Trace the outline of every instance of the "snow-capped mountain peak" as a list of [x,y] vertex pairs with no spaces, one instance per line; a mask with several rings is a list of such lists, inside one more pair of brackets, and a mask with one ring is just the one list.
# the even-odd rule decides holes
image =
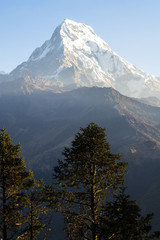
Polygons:
[[[95,34],[93,29],[89,26],[82,23],[77,23],[71,20],[67,19],[61,24],[60,34],[63,40],[67,47],[67,40],[68,40],[72,41],[77,48],[83,50],[83,46],[87,43],[89,39],[93,42],[95,42],[98,47],[107,49],[106,48],[111,51],[110,47],[99,37]],[[94,47],[96,47],[95,45]]]
[[38,86],[42,89],[49,89],[54,91],[55,89],[64,90],[84,86],[112,87],[124,94],[130,96],[137,97],[154,95],[159,96],[160,88],[160,81],[155,77],[135,67],[135,66],[113,52],[106,42],[96,35],[94,31],[90,26],[67,19],[65,19],[55,30],[50,40],[45,41],[43,45],[35,50],[31,55],[28,60],[20,65],[10,73],[12,79],[29,76],[33,81],[33,85]]
[[[48,40],[39,48],[38,48],[33,52],[28,61],[35,61],[40,60],[45,57],[48,53],[54,50],[57,46],[55,45],[56,39],[58,36],[59,38],[60,46],[65,48],[71,51],[76,50],[74,49],[85,51],[89,53],[91,53],[91,48],[96,51],[100,48],[106,50],[112,51],[110,47],[99,37],[95,34],[93,29],[89,26],[86,25],[82,23],[77,23],[74,21],[67,19],[65,19],[62,23],[62,24],[57,27],[52,36],[50,40]],[[91,41],[88,40],[90,39]]]

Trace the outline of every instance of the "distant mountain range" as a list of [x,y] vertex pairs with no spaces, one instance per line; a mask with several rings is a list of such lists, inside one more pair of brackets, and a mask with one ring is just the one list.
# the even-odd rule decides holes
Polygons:
[[[91,27],[67,19],[59,26],[55,30],[50,40],[46,41],[41,47],[36,49],[31,55],[28,60],[20,65],[9,74],[0,73],[0,127],[6,127],[16,143],[20,141],[22,145],[22,154],[25,158],[28,167],[32,168],[38,177],[44,177],[47,182],[51,183],[51,178],[53,166],[57,163],[57,159],[62,157],[61,153],[65,146],[69,146],[80,127],[85,127],[89,122],[94,122],[102,127],[106,127],[107,138],[112,147],[112,151],[121,154],[123,159],[129,162],[127,181],[129,192],[133,198],[137,199],[144,211],[157,213],[154,224],[160,229],[158,214],[160,210],[159,202],[160,174],[160,79],[146,73],[132,65],[112,51],[110,47],[100,38],[96,35]],[[57,235],[56,239],[63,239]]]
[[[27,61],[22,63],[7,76],[4,78],[0,75],[0,82],[4,82],[0,89],[4,89],[1,93],[20,93],[18,92],[29,93],[39,90],[49,90],[55,92],[59,92],[85,86],[88,87],[96,86],[101,87],[111,87],[117,90],[123,94],[132,97],[139,97],[137,98],[153,96],[159,98],[160,98],[160,80],[157,78],[137,68],[112,51],[108,44],[95,34],[92,28],[84,24],[75,22],[67,19],[61,25],[56,28],[50,40],[48,40],[40,47],[33,52]],[[13,81],[9,83],[5,83],[8,81]]]
[[37,177],[44,178],[48,183],[52,183],[52,170],[58,159],[62,159],[61,153],[65,147],[70,146],[75,134],[78,132],[80,127],[85,127],[89,122],[94,122],[101,126],[106,128],[107,138],[111,145],[113,153],[120,153],[123,160],[127,160],[129,164],[127,179],[128,190],[132,197],[137,200],[145,212],[155,212],[155,225],[159,223],[158,214],[160,207],[158,203],[160,196],[159,192],[160,182],[159,175],[160,177],[160,108],[150,106],[131,98],[122,95],[112,88],[102,88],[94,87],[90,88],[84,87],[74,90],[65,92],[60,94],[44,91],[33,93],[29,95],[6,96],[0,96],[0,126],[5,127],[14,139],[15,143],[20,142],[22,145],[22,156],[24,156],[28,167],[32,169]]
[[0,71],[0,75],[5,75],[6,73],[4,71]]

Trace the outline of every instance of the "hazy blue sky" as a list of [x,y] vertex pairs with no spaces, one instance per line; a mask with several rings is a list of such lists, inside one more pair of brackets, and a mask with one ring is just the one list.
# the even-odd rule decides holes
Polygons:
[[27,60],[34,49],[42,45],[44,41],[50,38],[55,28],[66,18],[79,22],[82,22],[92,27],[99,36],[105,40],[116,53],[143,70],[152,74],[160,76],[160,0],[0,0],[0,69],[8,72],[14,69],[19,64]]

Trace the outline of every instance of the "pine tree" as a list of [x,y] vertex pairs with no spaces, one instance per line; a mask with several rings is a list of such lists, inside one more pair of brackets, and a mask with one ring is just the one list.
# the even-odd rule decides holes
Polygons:
[[151,233],[152,225],[151,227],[151,222],[153,215],[154,214],[147,214],[144,218],[141,214],[141,210],[136,202],[137,201],[129,200],[130,196],[125,194],[125,190],[126,189],[122,188],[119,194],[115,196],[115,200],[112,202],[108,202],[105,207],[104,215],[100,217],[99,234],[99,239],[102,240],[110,239],[113,240],[148,240],[159,239],[160,233],[160,232]]
[[31,171],[26,170],[26,166],[23,158],[19,156],[20,150],[20,144],[14,145],[10,136],[6,133],[6,129],[1,129],[0,138],[0,226],[1,238],[4,240],[16,239],[18,235],[22,225],[23,221],[23,217],[22,212],[27,203],[27,200],[25,192],[31,187],[33,183],[33,178],[32,180],[33,175]]
[[[105,129],[104,129],[93,123],[91,123],[85,128],[81,128],[77,135],[75,137],[70,148],[65,148],[63,153],[64,157],[63,161],[58,160],[58,165],[54,169],[53,177],[54,181],[54,188],[57,188],[58,196],[61,204],[61,208],[64,215],[65,223],[65,230],[67,233],[67,238],[71,240],[85,239],[90,240],[98,240],[97,229],[99,216],[102,214],[102,207],[104,204],[107,194],[114,193],[123,182],[125,169],[127,162],[122,162],[119,154],[113,154],[110,149],[110,146],[106,139]],[[59,186],[61,187],[59,191]]]
[[35,240],[38,238],[39,234],[43,232],[45,236],[50,229],[47,225],[49,224],[49,214],[50,212],[45,203],[43,192],[45,187],[42,180],[41,180],[37,182],[35,181],[34,185],[27,195],[27,207],[25,217],[25,224],[20,237],[19,238],[19,239],[26,240]]

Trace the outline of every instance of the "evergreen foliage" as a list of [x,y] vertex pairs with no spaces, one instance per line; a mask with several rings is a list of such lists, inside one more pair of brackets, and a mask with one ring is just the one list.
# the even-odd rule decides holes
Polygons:
[[64,157],[63,161],[58,160],[58,164],[54,169],[53,177],[54,181],[54,188],[57,188],[57,194],[62,212],[63,212],[65,221],[65,230],[67,233],[67,239],[74,240],[82,239],[93,240],[97,240],[98,238],[97,231],[99,218],[102,214],[102,208],[106,199],[106,196],[116,191],[123,183],[125,170],[127,163],[121,161],[121,158],[119,154],[113,154],[110,149],[110,146],[106,139],[105,129],[104,129],[93,123],[91,123],[85,128],[81,128],[75,137],[70,148],[65,148],[63,153]]
[[154,214],[147,214],[144,218],[141,214],[141,211],[139,207],[136,202],[137,201],[129,200],[130,196],[125,194],[124,190],[126,189],[122,188],[119,194],[115,196],[115,200],[112,202],[108,202],[105,207],[104,215],[100,217],[99,238],[101,240],[111,239],[112,240],[148,240],[159,239],[160,235],[160,232],[151,233],[152,225],[151,227],[151,222],[153,215]]
[[42,233],[42,229],[45,236],[50,229],[48,228],[47,227],[47,221],[50,219],[48,218],[49,210],[45,204],[43,193],[45,187],[42,180],[41,180],[37,182],[35,180],[34,185],[27,195],[27,207],[25,217],[25,223],[20,237],[19,238],[19,239],[26,240],[34,240],[38,239],[40,233]]
[[0,226],[1,238],[4,240],[16,239],[17,236],[20,231],[22,225],[24,220],[22,213],[23,209],[27,204],[27,200],[26,191],[32,187],[33,183],[33,176],[32,171],[26,170],[26,166],[23,158],[19,156],[20,150],[20,144],[14,145],[10,136],[6,133],[6,129],[1,129],[0,136]]
[[[35,180],[31,171],[27,170],[23,157],[20,156],[20,144],[14,145],[10,136],[6,133],[6,129],[0,129],[0,239],[7,240],[26,240],[47,239],[47,234],[50,229],[48,226],[49,220],[48,215],[50,212],[46,203],[48,202],[52,209],[58,209],[63,213],[65,225],[66,238],[70,240],[134,240],[148,240],[159,239],[160,232],[152,232],[151,220],[154,214],[147,214],[145,217],[141,215],[141,211],[136,202],[129,199],[130,196],[125,194],[125,190],[123,186],[125,169],[128,163],[121,161],[120,154],[113,154],[106,139],[105,130],[92,122],[86,128],[81,128],[75,137],[70,148],[65,148],[63,153],[64,161],[58,161],[58,165],[54,168],[53,177],[53,186],[45,186],[42,181]],[[112,195],[113,201],[108,201]]]

